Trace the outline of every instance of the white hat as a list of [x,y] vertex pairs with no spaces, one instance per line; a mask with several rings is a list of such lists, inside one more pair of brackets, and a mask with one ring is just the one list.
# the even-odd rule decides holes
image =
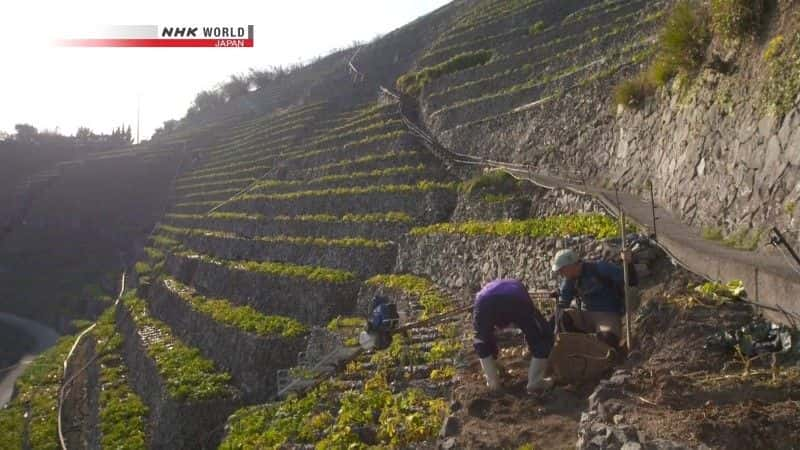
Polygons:
[[577,255],[573,250],[569,249],[564,249],[557,252],[553,259],[551,263],[551,268],[553,272],[558,272],[562,268],[576,263],[580,260]]

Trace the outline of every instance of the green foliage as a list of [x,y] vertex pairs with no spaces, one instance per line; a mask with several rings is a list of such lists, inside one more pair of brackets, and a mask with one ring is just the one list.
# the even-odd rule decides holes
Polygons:
[[491,170],[462,183],[460,187],[461,191],[467,194],[494,195],[507,195],[517,193],[521,185],[520,181],[504,170]]
[[704,227],[702,230],[702,238],[715,241],[722,241],[724,237],[721,229],[714,227]]
[[212,361],[203,357],[198,349],[189,347],[174,336],[168,326],[150,316],[146,302],[137,298],[132,293],[124,298],[123,307],[127,308],[139,329],[143,328],[157,330],[148,340],[144,342],[148,353],[155,361],[159,371],[170,395],[177,400],[189,402],[228,396],[233,392],[230,384],[231,376],[226,372],[216,370]]
[[782,116],[795,107],[797,98],[800,93],[800,32],[796,32],[790,43],[785,42],[780,36],[771,41],[765,53],[765,59],[768,63],[768,76],[763,86],[761,95],[768,110],[778,116]]
[[305,197],[344,196],[377,193],[402,193],[425,192],[435,190],[455,190],[457,185],[454,183],[446,183],[422,181],[416,184],[400,185],[396,184],[346,188],[336,188],[285,193],[277,194],[255,195],[245,195],[238,198],[234,201],[271,200],[296,200]]
[[664,61],[673,65],[678,68],[688,72],[694,71],[702,61],[711,36],[708,28],[704,10],[692,0],[679,0],[674,7],[659,37],[659,46],[660,56]]
[[0,414],[0,443],[9,443],[8,448],[21,448],[23,434],[19,427],[26,410],[29,426],[27,431],[28,449],[58,449],[57,419],[56,415],[58,394],[63,376],[63,362],[75,339],[74,335],[60,338],[54,346],[38,356],[29,366],[16,383],[17,395],[6,410]]
[[714,33],[729,41],[738,39],[756,32],[759,24],[763,7],[763,0],[711,0],[710,5],[711,27]]
[[542,21],[537,21],[537,22],[531,25],[528,30],[529,35],[534,36],[538,35],[539,34],[546,29],[546,24]]
[[146,448],[146,429],[148,410],[140,398],[131,388],[127,381],[128,375],[121,353],[122,336],[115,329],[113,308],[109,308],[101,315],[93,332],[97,340],[98,357],[101,387],[99,405],[99,425],[101,433],[101,441],[103,448],[108,448],[132,450]]
[[174,279],[168,278],[162,281],[171,291],[175,293],[193,309],[211,317],[216,321],[250,333],[268,337],[279,336],[290,338],[301,336],[308,332],[308,327],[294,319],[282,316],[265,315],[249,306],[237,306],[226,300],[209,298],[199,295],[191,289]]
[[654,87],[645,76],[640,76],[631,80],[624,80],[615,88],[614,95],[615,104],[623,106],[627,108],[638,109],[642,107],[645,101],[654,91]]
[[141,277],[146,277],[150,275],[152,271],[152,267],[148,264],[140,261],[135,264],[134,269],[138,276]]
[[[390,242],[373,240],[362,238],[347,238],[333,239],[318,237],[305,237],[278,235],[248,238],[256,242],[260,242],[280,244],[290,244],[306,246],[331,247],[354,247],[384,249],[392,245]],[[220,231],[201,229],[190,229],[161,225],[159,229],[169,233],[185,236],[212,237],[222,239],[244,239],[239,236],[232,233]]]
[[189,253],[183,253],[182,256],[191,257],[196,257],[204,261],[225,266],[234,270],[244,270],[282,277],[304,278],[310,281],[326,283],[341,284],[350,283],[355,281],[356,277],[353,273],[332,269],[319,267],[295,265],[287,263],[269,262],[243,261],[218,260],[206,255],[197,255]]
[[445,365],[445,366],[432,370],[430,375],[430,379],[434,381],[446,381],[451,379],[456,375],[456,370],[454,366],[450,365]]
[[713,301],[717,303],[721,303],[742,298],[745,294],[745,290],[743,282],[740,280],[733,280],[724,285],[716,282],[709,281],[695,287],[694,291],[700,294],[704,299]]
[[301,221],[324,222],[340,222],[363,223],[384,222],[411,223],[415,220],[405,212],[388,212],[386,213],[354,214],[346,214],[343,216],[337,216],[324,214],[293,216],[276,216],[274,220],[279,220],[290,221],[294,220]]
[[677,67],[664,59],[656,58],[650,65],[645,74],[645,78],[654,88],[663,87],[678,73]]
[[440,340],[435,342],[425,357],[429,363],[435,363],[444,359],[453,357],[461,351],[462,347],[458,341],[450,340]]
[[590,235],[600,239],[604,239],[618,235],[619,231],[617,222],[611,217],[600,214],[579,214],[575,215],[563,215],[517,221],[483,222],[445,223],[411,229],[411,235],[420,235],[440,233],[451,234],[480,235],[546,237],[563,237],[579,235]]
[[420,303],[423,307],[423,319],[445,311],[450,307],[452,302],[444,295],[439,290],[434,283],[427,279],[413,275],[409,275],[387,274],[389,275],[377,275],[367,280],[365,284],[373,286],[378,286],[398,290],[418,298]]
[[783,52],[784,48],[785,39],[783,35],[778,35],[769,41],[763,53],[763,60],[768,63],[773,61]]
[[747,250],[751,251],[756,249],[761,239],[763,232],[759,230],[755,230],[751,231],[747,229],[742,229],[736,232],[735,232],[728,236],[722,242],[727,246],[741,250]]
[[446,61],[431,67],[427,67],[419,71],[409,73],[398,78],[397,83],[398,90],[408,94],[415,95],[421,92],[425,85],[442,76],[469,68],[485,64],[492,58],[493,54],[492,50],[480,50],[478,51],[462,53],[453,57]]

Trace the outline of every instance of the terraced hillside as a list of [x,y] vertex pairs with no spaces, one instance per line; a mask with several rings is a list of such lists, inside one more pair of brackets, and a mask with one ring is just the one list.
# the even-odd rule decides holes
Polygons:
[[[615,82],[652,55],[654,38],[668,1],[647,2],[635,0],[585,1],[562,1],[532,0],[512,2],[485,0],[465,10],[432,45],[418,62],[420,71],[446,63],[451,58],[483,52],[490,55],[489,59],[466,69],[441,75],[426,84],[419,95],[424,120],[446,146],[460,151],[502,160],[518,160],[536,163],[541,166],[556,165],[593,174],[595,170],[582,156],[580,161],[574,139],[589,140],[592,129],[604,115],[598,113],[607,108],[598,97],[605,97]],[[503,131],[524,126],[524,134]]]
[[[142,282],[138,296],[125,299],[116,310],[116,326],[123,339],[122,350],[133,388],[149,410],[148,440],[153,448],[189,448],[194,442],[209,447],[219,440],[226,417],[238,406],[266,401],[276,395],[277,371],[294,366],[312,327],[324,326],[339,315],[355,315],[357,295],[365,279],[394,270],[399,237],[410,228],[446,220],[456,206],[456,185],[434,158],[407,135],[399,119],[397,104],[371,104],[343,111],[321,103],[284,111],[234,127],[214,146],[195,150],[197,164],[175,181],[173,205],[153,236],[144,261],[136,265]],[[164,348],[184,348],[177,355]]]

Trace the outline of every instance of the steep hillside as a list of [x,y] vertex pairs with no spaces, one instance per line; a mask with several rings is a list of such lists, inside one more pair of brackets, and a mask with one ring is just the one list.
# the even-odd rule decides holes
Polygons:
[[[664,28],[674,21],[675,2],[626,0],[465,0],[454,2],[372,42],[322,58],[272,86],[186,118],[178,129],[145,145],[97,154],[67,164],[21,209],[0,261],[12,281],[7,294],[19,312],[64,322],[100,293],[93,288],[66,302],[64,297],[104,278],[109,292],[122,264],[129,274],[116,302],[91,303],[85,316],[100,318],[79,337],[69,336],[39,358],[19,381],[15,398],[0,414],[0,448],[51,448],[58,445],[58,418],[69,448],[239,449],[262,448],[465,448],[696,449],[794,448],[798,440],[800,387],[795,279],[790,265],[774,271],[775,257],[735,248],[746,241],[764,244],[760,230],[776,222],[796,242],[796,103],[781,101],[786,110],[758,107],[760,89],[747,83],[775,76],[776,66],[758,67],[765,44],[771,61],[791,72],[798,24],[794,2],[768,2],[757,32],[735,45],[708,37],[696,71],[670,73],[670,82],[616,105],[624,80],[641,81],[652,63],[662,61]],[[504,390],[488,393],[472,346],[471,313],[461,309],[434,323],[425,320],[470,304],[482,284],[497,278],[518,278],[539,295],[534,303],[548,315],[554,304],[544,296],[558,285],[549,265],[553,252],[569,246],[587,258],[619,259],[621,229],[610,213],[628,213],[639,225],[622,230],[633,245],[635,267],[642,280],[642,303],[633,309],[631,351],[599,380],[562,380],[543,397],[524,393],[528,356],[515,331],[501,332]],[[384,350],[360,351],[356,340],[375,294],[396,302],[402,323],[415,323]],[[712,282],[744,272],[742,289]],[[717,240],[701,240],[700,228],[717,231]],[[639,200],[653,186],[654,205]],[[53,288],[64,295],[44,302]],[[611,358],[611,353],[570,358]]]

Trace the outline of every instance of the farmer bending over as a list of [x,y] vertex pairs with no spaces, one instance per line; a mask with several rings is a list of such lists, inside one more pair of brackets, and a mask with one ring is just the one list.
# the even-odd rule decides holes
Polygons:
[[475,332],[474,348],[477,353],[487,381],[487,386],[493,390],[501,388],[495,360],[499,351],[494,334],[495,328],[503,328],[513,324],[524,333],[532,358],[529,368],[527,389],[529,393],[547,389],[552,386],[552,380],[544,378],[547,367],[547,359],[553,345],[554,338],[552,329],[533,303],[524,284],[516,280],[507,279],[493,281],[484,286],[476,296],[473,312],[473,321]]

